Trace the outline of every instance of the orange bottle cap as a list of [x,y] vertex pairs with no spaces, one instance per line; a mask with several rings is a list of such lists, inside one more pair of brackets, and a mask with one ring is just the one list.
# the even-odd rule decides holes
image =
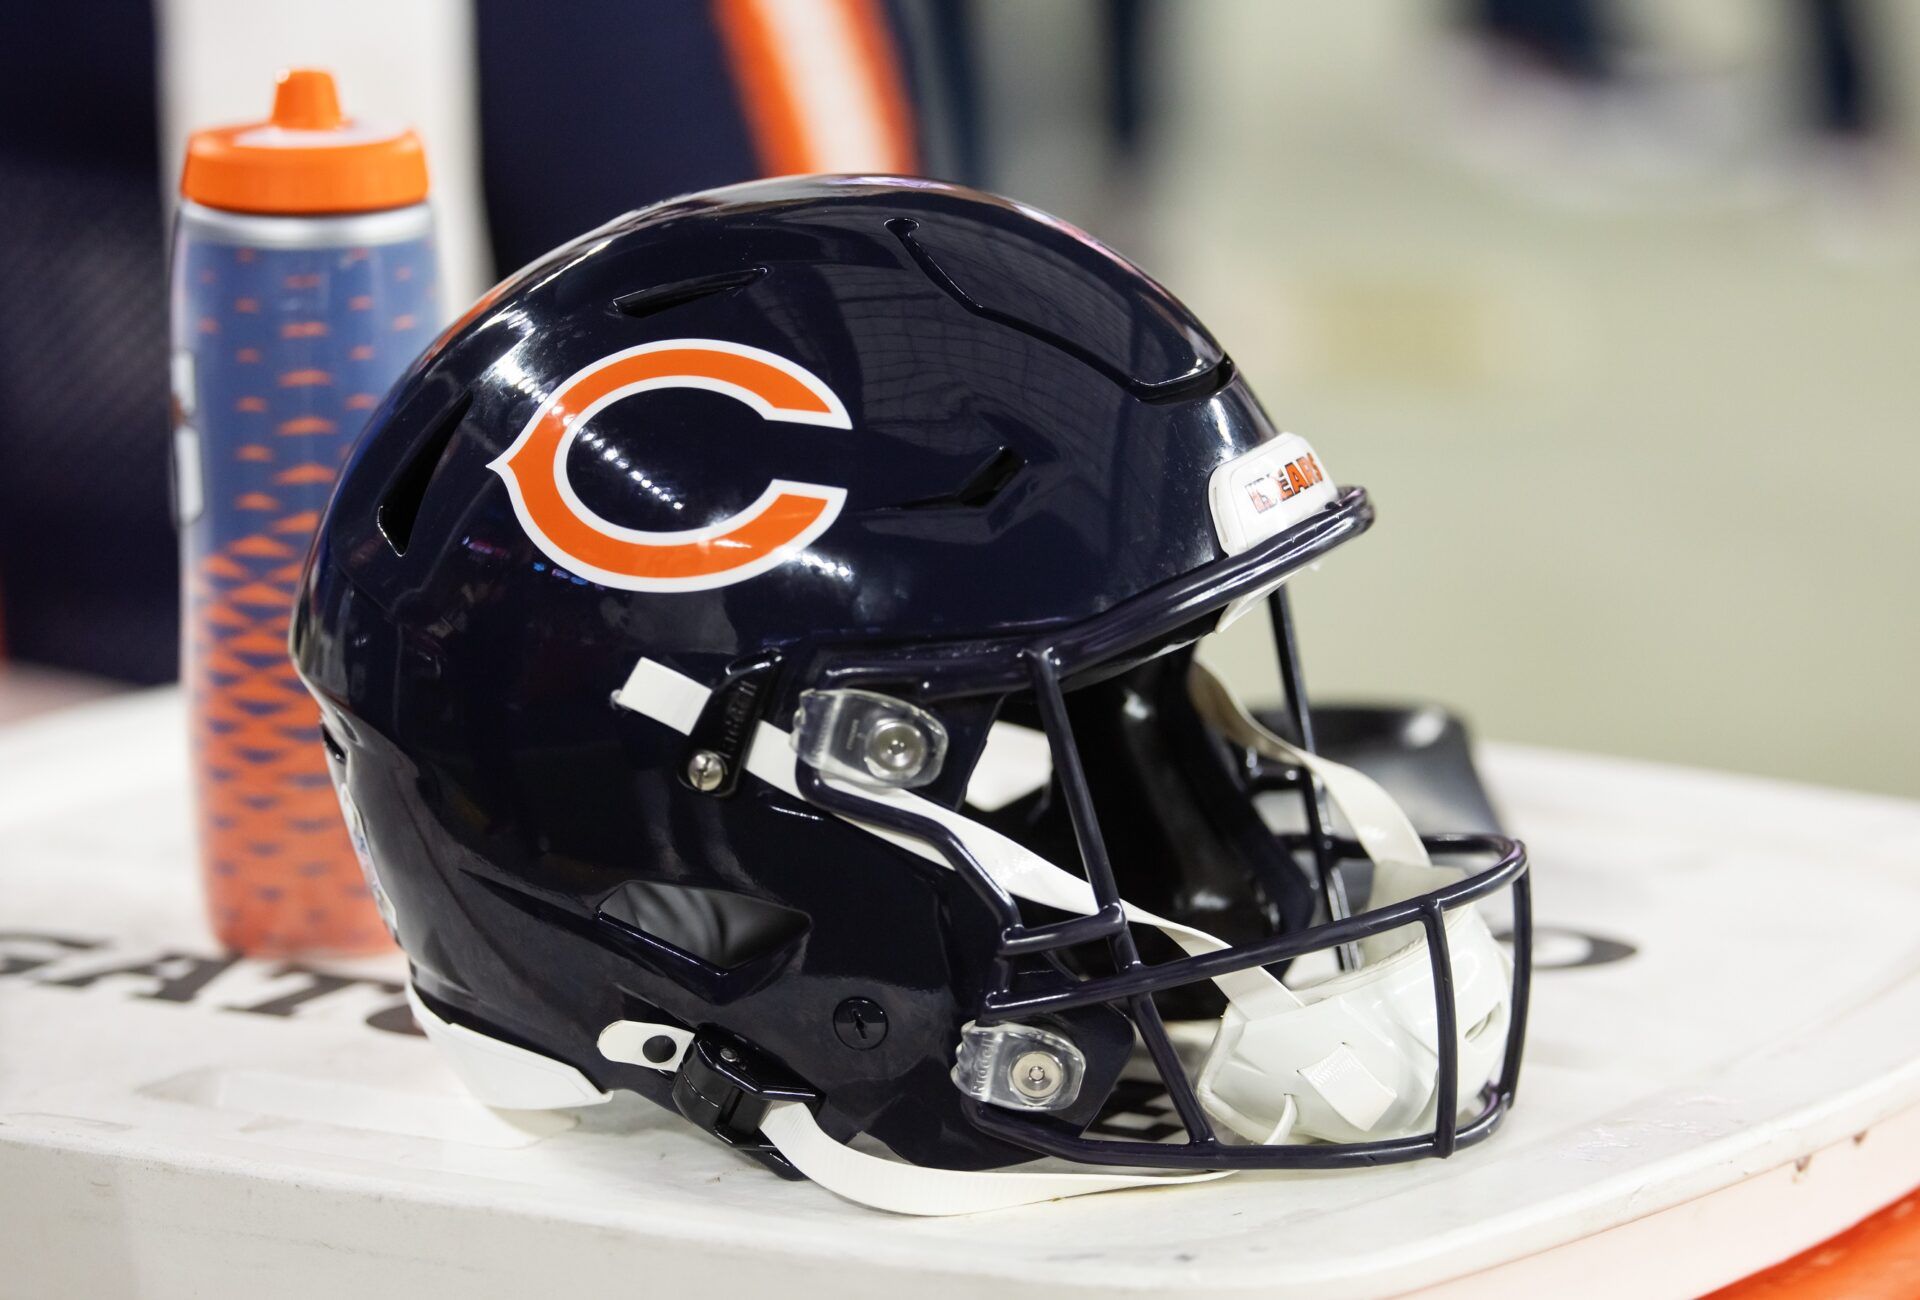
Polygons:
[[297,69],[280,74],[270,121],[196,131],[189,140],[181,181],[183,197],[213,207],[245,213],[304,214],[359,212],[406,206],[424,201],[429,190],[424,150],[415,132],[367,126],[342,117],[333,77],[323,70]]

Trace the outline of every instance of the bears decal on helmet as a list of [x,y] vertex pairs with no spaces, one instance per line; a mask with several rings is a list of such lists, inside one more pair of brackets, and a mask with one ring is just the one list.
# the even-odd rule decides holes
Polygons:
[[637,591],[687,591],[731,585],[783,564],[832,525],[846,497],[843,488],[775,478],[747,508],[702,528],[668,531],[623,528],[599,516],[575,493],[566,468],[567,455],[592,417],[612,403],[667,389],[701,389],[736,398],[770,422],[851,428],[845,405],[822,380],[798,364],[765,350],[715,339],[668,339],[615,352],[577,371],[540,405],[512,445],[489,465],[506,483],[516,513],[531,539],[557,564],[606,585]]

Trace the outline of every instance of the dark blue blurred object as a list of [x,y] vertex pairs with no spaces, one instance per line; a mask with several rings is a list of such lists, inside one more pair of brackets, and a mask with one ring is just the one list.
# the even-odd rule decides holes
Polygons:
[[177,558],[170,516],[166,258],[156,114],[154,33],[148,0],[100,0],[85,6],[14,4],[0,8],[0,263],[0,596],[8,655],[143,683],[169,680],[177,670]]
[[1619,34],[1613,25],[1617,15],[1607,0],[1476,0],[1468,6],[1469,24],[1482,35],[1523,52],[1546,67],[1575,80],[1603,82],[1614,76]]
[[1837,136],[1863,138],[1874,135],[1885,127],[1882,83],[1872,59],[1876,50],[1868,8],[1858,0],[1803,0],[1797,7],[1805,24],[1805,40],[1799,43],[1808,86],[1809,114],[1817,128]]
[[580,232],[651,200],[757,176],[758,165],[727,59],[708,4],[656,4],[637,7],[628,0],[570,0],[563,4],[489,2],[475,5],[479,67],[481,146],[488,220],[497,266],[509,272]]

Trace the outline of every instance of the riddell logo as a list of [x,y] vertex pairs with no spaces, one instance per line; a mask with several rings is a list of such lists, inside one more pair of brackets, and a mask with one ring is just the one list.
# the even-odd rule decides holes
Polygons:
[[622,527],[594,513],[575,493],[565,466],[569,450],[588,421],[613,402],[664,389],[699,389],[731,396],[770,421],[845,429],[852,427],[845,405],[821,379],[793,362],[764,350],[716,340],[688,338],[647,344],[605,356],[576,372],[539,406],[511,447],[489,465],[506,483],[516,514],[529,536],[555,564],[603,585],[638,591],[698,590],[729,585],[774,568],[808,546],[834,522],[844,501],[845,488],[776,478],[747,508],[703,528],[657,532]]
[[1324,481],[1325,476],[1314,455],[1310,452],[1265,473],[1247,483],[1244,489],[1256,512],[1264,513],[1301,492]]

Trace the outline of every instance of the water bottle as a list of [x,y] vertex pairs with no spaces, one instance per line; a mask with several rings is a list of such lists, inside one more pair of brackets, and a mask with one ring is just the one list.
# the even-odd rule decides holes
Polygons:
[[438,322],[425,154],[416,135],[344,119],[328,73],[297,69],[280,77],[270,121],[196,132],[187,147],[173,255],[172,311],[176,513],[182,530],[183,682],[189,696],[201,859],[212,928],[226,946],[246,953],[363,952],[385,945],[385,933],[340,815],[319,737],[318,714],[287,659],[288,623],[299,571],[337,472],[367,417],[402,370],[427,345]]

